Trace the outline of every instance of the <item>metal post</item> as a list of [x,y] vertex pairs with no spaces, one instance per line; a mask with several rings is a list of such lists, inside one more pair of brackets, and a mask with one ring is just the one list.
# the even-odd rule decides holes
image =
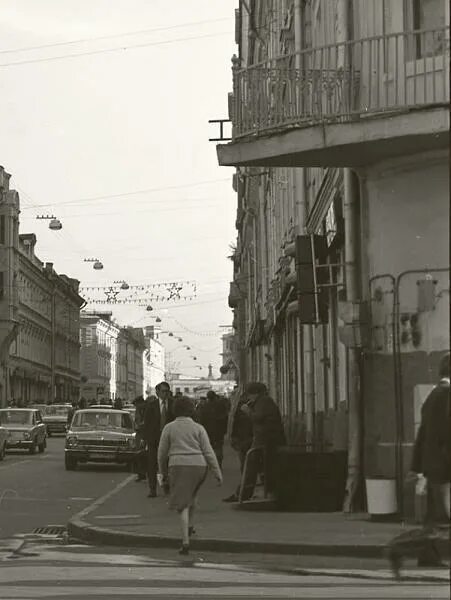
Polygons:
[[[361,473],[361,420],[360,397],[360,351],[356,348],[350,348],[348,352],[349,370],[348,403],[348,473],[343,508],[344,512],[351,512]],[[358,192],[354,173],[347,167],[344,171],[344,195],[343,212],[345,228],[345,267],[346,297],[348,301],[353,302],[359,300],[358,275],[356,263],[358,242],[356,221]]]

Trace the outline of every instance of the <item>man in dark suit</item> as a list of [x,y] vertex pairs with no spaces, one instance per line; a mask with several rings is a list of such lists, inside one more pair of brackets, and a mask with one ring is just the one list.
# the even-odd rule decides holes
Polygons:
[[[398,577],[403,555],[417,554],[419,566],[438,566],[442,564],[436,540],[440,533],[439,525],[446,522],[449,528],[450,512],[451,443],[450,410],[450,353],[442,357],[439,368],[439,382],[426,398],[421,410],[421,420],[414,446],[411,470],[407,477],[407,481],[415,477],[420,488],[425,489],[427,496],[427,506],[423,529],[411,536],[399,535],[391,541],[387,550],[389,559],[396,577]],[[444,533],[449,535],[445,528]]]
[[172,407],[172,400],[169,383],[163,381],[155,387],[157,397],[152,397],[148,399],[144,415],[144,419],[143,436],[146,442],[147,448],[147,474],[149,489],[148,497],[153,498],[157,495],[158,450],[161,432],[165,425],[174,419]]

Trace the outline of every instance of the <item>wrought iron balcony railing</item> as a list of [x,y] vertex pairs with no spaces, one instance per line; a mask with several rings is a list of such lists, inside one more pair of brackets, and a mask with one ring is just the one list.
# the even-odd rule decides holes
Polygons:
[[280,56],[245,68],[239,66],[238,59],[234,59],[232,108],[233,139],[268,133],[289,128],[310,126],[319,123],[341,123],[379,113],[401,111],[411,108],[449,104],[449,26],[437,30],[411,31],[378,36],[304,50],[300,53]]

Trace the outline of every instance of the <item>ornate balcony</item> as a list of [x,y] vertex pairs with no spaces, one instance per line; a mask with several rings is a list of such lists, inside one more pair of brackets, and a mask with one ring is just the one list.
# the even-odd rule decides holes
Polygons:
[[[227,154],[226,149],[244,143],[292,133],[301,129],[304,133],[304,145],[299,148],[304,153],[309,151],[304,131],[309,128],[337,132],[349,125],[384,117],[395,117],[424,109],[443,109],[449,105],[449,26],[438,30],[403,32],[356,40],[305,50],[297,54],[280,56],[242,69],[235,58],[233,69],[233,92],[231,105],[232,143],[218,148],[220,164],[259,164],[290,164],[274,156],[272,161],[266,144],[267,160],[256,160],[248,143],[245,148],[250,151],[248,159],[239,152],[234,162],[221,161]],[[311,138],[310,150],[317,151],[322,139]],[[293,143],[279,150],[287,155],[293,155]],[[425,123],[425,134],[433,134],[434,123]],[[399,124],[406,134],[406,119]],[[333,144],[340,146],[337,138]],[[396,128],[390,134],[396,135]]]

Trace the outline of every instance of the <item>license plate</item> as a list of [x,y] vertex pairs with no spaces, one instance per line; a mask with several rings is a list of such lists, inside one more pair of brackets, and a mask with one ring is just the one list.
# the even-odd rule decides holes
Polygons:
[[91,453],[90,452],[89,457],[91,460],[108,458],[109,456],[109,454],[105,453]]

